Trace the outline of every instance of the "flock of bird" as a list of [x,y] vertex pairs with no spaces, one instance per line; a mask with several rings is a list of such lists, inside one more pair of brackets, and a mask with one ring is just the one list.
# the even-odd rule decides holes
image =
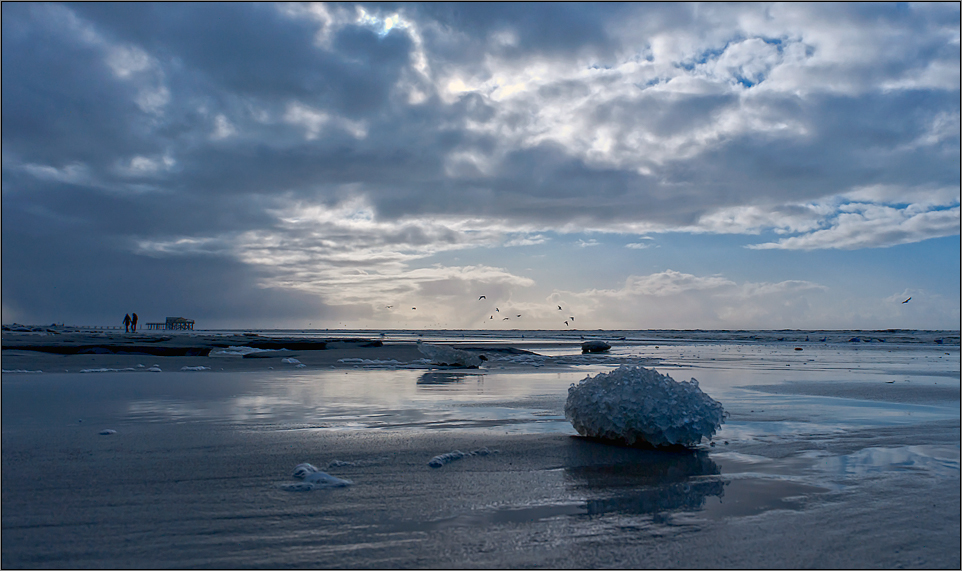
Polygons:
[[[570,328],[570,323],[574,323],[575,317],[570,315],[567,320],[564,320],[564,324]],[[486,299],[486,295],[482,295],[478,297],[478,301],[484,300]],[[512,318],[507,316],[506,316],[502,318],[502,321],[509,320]],[[395,306],[391,305],[386,305],[385,308],[387,309],[391,309]],[[561,305],[557,306],[558,311],[564,311]],[[521,318],[523,314],[516,314],[514,318]],[[494,320],[494,316],[493,314],[489,316],[489,320]],[[495,312],[500,313],[499,307],[495,307]],[[412,307],[411,310],[417,310],[417,307]]]
[[[573,316],[569,316],[568,320],[564,320],[565,326],[570,326],[569,321],[573,322],[575,318]],[[485,300],[487,296],[482,295],[478,297],[478,301]],[[564,311],[561,305],[557,306],[558,311]],[[502,321],[512,319],[509,317],[502,317]],[[495,312],[500,313],[499,307],[495,307]],[[520,314],[516,314],[515,318],[520,318],[523,316]],[[493,320],[494,316],[493,314],[489,316],[489,320]]]
[[[568,327],[570,327],[569,319],[572,324],[576,318],[573,316],[569,316],[567,320],[564,320],[564,324]],[[480,295],[477,301],[486,300],[486,295]],[[912,298],[910,297],[902,302],[900,303],[904,304],[908,303]],[[502,318],[502,321],[509,320],[512,318],[506,316]],[[561,305],[557,306],[558,311],[564,311]],[[500,314],[500,309],[497,307],[495,307],[495,312]],[[491,314],[488,320],[493,320],[495,315]],[[392,309],[394,305],[387,305],[386,308],[388,309]],[[520,318],[523,316],[520,314],[516,314],[516,318]],[[412,307],[411,310],[416,310],[416,307]]]

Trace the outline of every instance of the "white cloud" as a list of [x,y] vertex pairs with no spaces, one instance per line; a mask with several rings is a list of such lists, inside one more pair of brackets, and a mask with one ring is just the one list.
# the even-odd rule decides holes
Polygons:
[[623,291],[627,295],[644,295],[660,297],[679,294],[683,292],[697,290],[707,290],[730,287],[735,283],[719,276],[700,277],[671,270],[646,276],[630,276]]
[[218,114],[215,119],[214,129],[211,135],[211,138],[217,140],[222,140],[230,137],[236,134],[236,129],[226,116],[222,114]]
[[89,169],[87,165],[80,163],[72,163],[59,168],[50,165],[28,164],[22,166],[23,169],[33,176],[41,180],[45,180],[69,183],[79,183],[88,182],[91,177]]
[[299,102],[291,102],[287,106],[283,119],[286,123],[304,128],[306,140],[312,140],[317,139],[328,125],[334,126],[358,139],[363,139],[368,134],[364,122],[351,120],[344,117],[332,116],[327,112],[310,107]]
[[125,79],[135,73],[145,71],[152,67],[152,61],[148,54],[139,48],[132,46],[112,46],[107,49],[106,61],[108,65],[117,76]]
[[[547,298],[549,302],[563,304],[566,315],[576,315],[578,327],[590,329],[601,323],[610,328],[638,329],[731,328],[778,328],[815,327],[817,323],[831,323],[831,312],[845,304],[830,297],[828,288],[813,282],[797,280],[769,283],[735,282],[723,276],[698,276],[672,270],[642,276],[630,276],[622,289],[571,291],[557,291]],[[833,322],[842,325],[845,320],[838,319]]]
[[958,206],[949,209],[925,210],[911,207],[905,208],[860,204],[850,204],[840,207],[840,212],[829,227],[806,234],[782,239],[777,242],[751,245],[751,249],[777,249],[800,250],[825,249],[852,249],[885,247],[916,242],[932,238],[958,235],[960,230],[960,210]]

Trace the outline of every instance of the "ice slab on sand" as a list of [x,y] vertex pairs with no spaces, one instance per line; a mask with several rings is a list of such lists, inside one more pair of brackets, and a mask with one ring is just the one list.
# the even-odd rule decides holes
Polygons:
[[447,366],[471,368],[478,368],[483,362],[487,360],[485,356],[447,346],[425,344],[418,340],[418,350],[428,358],[432,364],[443,366]]
[[570,386],[565,407],[565,416],[580,435],[623,442],[627,444],[646,443],[654,446],[695,445],[704,437],[711,438],[724,420],[725,413],[721,404],[702,392],[694,378],[687,382],[679,382],[652,369],[636,366],[623,366],[613,371],[586,378],[576,385]]
[[350,486],[353,482],[335,477],[320,471],[314,466],[308,463],[303,463],[296,466],[292,473],[292,477],[303,481],[302,482],[290,484],[285,483],[280,486],[289,491],[310,491],[319,489]]

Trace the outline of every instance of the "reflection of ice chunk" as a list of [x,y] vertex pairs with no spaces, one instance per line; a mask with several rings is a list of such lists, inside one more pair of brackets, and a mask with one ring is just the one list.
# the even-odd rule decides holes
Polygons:
[[353,482],[335,477],[320,471],[315,467],[308,463],[303,463],[296,466],[292,473],[292,477],[303,481],[299,483],[289,484],[284,484],[280,486],[289,491],[310,491],[318,489],[338,487],[345,487],[351,485]]
[[688,382],[679,382],[654,370],[641,367],[623,366],[613,371],[586,378],[577,385],[571,385],[565,407],[565,415],[580,435],[625,442],[630,445],[637,443],[646,443],[656,446],[684,445],[689,446],[696,444],[704,437],[711,438],[725,419],[722,405],[701,391],[695,378]]
[[478,368],[483,362],[487,360],[485,356],[447,346],[423,344],[420,340],[417,345],[420,352],[426,356],[434,365],[460,367],[473,368]]

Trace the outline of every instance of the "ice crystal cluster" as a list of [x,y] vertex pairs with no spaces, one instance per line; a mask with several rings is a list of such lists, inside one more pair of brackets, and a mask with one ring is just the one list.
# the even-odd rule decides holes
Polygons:
[[587,377],[579,383],[570,386],[565,407],[565,416],[580,435],[623,442],[627,444],[646,443],[655,446],[691,446],[699,443],[703,437],[711,438],[720,427],[725,415],[722,405],[700,390],[694,378],[687,382],[679,382],[654,370],[638,366],[623,366],[613,371]]

